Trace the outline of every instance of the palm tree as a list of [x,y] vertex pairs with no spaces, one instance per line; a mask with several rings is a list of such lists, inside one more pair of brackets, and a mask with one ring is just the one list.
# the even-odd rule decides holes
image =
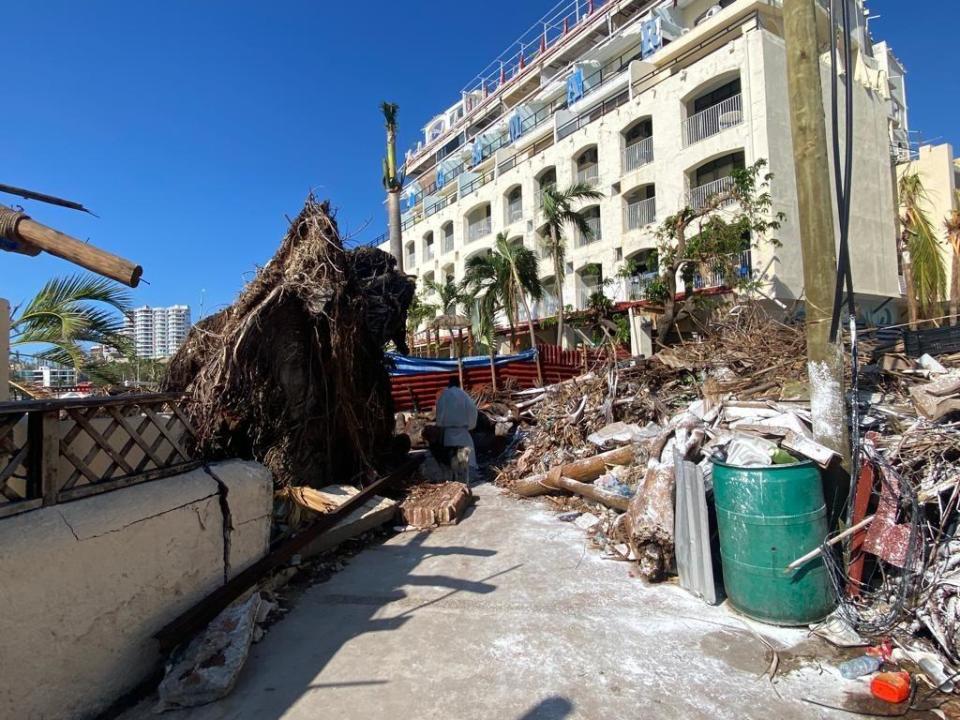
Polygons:
[[398,105],[394,103],[382,102],[380,108],[384,117],[387,137],[386,146],[386,156],[383,161],[383,184],[387,194],[388,224],[390,251],[395,258],[400,271],[404,272],[403,261],[401,226],[400,199],[400,193],[402,189],[403,180],[398,171],[396,159],[396,141]]
[[[415,336],[417,329],[423,321],[434,317],[438,309],[437,305],[427,302],[422,293],[414,296],[407,311],[407,329],[410,339],[409,348],[413,348],[415,344]],[[429,336],[428,338],[428,349],[429,347]]]
[[956,325],[958,311],[960,303],[960,190],[957,190],[953,208],[944,223],[948,241],[952,249],[951,283],[950,294],[950,325]]
[[[443,284],[431,279],[423,279],[424,289],[435,294],[439,300],[439,304],[433,307],[439,310],[442,315],[456,315],[459,307],[468,304],[470,299],[468,295],[461,286],[449,278],[445,278]],[[452,326],[448,328],[450,334],[451,352],[455,349],[456,343]],[[439,355],[439,327],[438,331],[438,344],[437,351]],[[435,311],[431,317],[436,314]]]
[[[92,276],[76,275],[49,281],[26,305],[14,308],[11,315],[10,346],[43,345],[48,347],[36,355],[41,358],[74,368],[90,370],[91,366],[81,344],[86,342],[100,344],[117,349],[124,355],[132,355],[132,341],[123,331],[123,317],[129,310],[130,298],[126,289],[113,281]],[[100,308],[104,305],[111,309]]]
[[541,190],[541,210],[549,235],[546,249],[553,261],[558,305],[557,344],[561,345],[564,329],[563,281],[565,277],[565,244],[563,233],[565,226],[569,224],[586,237],[592,236],[593,231],[582,214],[573,208],[575,202],[587,200],[599,200],[604,194],[585,183],[576,183],[561,191],[554,186],[547,186]]
[[946,271],[933,225],[921,206],[928,200],[919,175],[914,173],[902,176],[899,183],[901,215],[901,231],[900,246],[910,319],[911,328],[915,328],[918,316],[932,317],[935,304],[946,294]]

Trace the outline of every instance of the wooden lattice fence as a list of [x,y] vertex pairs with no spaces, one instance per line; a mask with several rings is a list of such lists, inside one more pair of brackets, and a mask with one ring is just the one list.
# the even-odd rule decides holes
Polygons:
[[112,490],[122,487],[179,473],[200,466],[200,461],[191,450],[194,431],[182,408],[187,399],[178,394],[149,394],[62,400],[42,400],[0,404],[0,517]]

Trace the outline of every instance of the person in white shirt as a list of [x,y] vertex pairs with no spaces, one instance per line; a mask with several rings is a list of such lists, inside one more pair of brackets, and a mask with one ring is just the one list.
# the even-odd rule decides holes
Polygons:
[[474,444],[470,431],[476,427],[478,411],[475,401],[460,388],[459,380],[455,377],[451,377],[446,388],[437,400],[436,411],[436,425],[443,429],[443,445],[450,450],[450,464],[454,474],[454,479],[469,484],[469,472],[477,469]]

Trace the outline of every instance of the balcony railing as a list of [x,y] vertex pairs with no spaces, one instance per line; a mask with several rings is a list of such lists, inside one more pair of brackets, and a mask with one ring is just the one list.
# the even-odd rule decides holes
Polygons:
[[688,204],[695,210],[699,210],[707,206],[713,197],[730,189],[734,184],[734,180],[732,176],[727,176],[719,179],[691,189],[688,195]]
[[652,197],[647,199],[641,200],[628,204],[626,210],[626,230],[637,230],[655,221],[656,217],[656,198]]
[[478,176],[463,186],[460,192],[461,198],[490,182],[494,179],[495,175],[494,171],[489,171]]
[[454,236],[452,232],[449,234],[444,236],[442,240],[442,251],[444,254],[452,252],[454,249]]
[[470,243],[480,239],[492,233],[492,220],[489,216],[482,220],[471,223],[468,225],[467,242]]
[[598,285],[583,285],[578,288],[577,299],[577,310],[584,310],[590,308],[590,298],[596,293],[601,291],[601,287]]
[[522,219],[523,215],[522,201],[515,201],[517,202],[512,202],[507,205],[506,214],[506,223],[509,224],[516,222]]
[[557,184],[553,183],[548,183],[536,191],[535,198],[535,205],[537,209],[541,208],[543,205],[543,191],[548,188],[555,188]]
[[624,172],[629,172],[637,169],[653,161],[653,138],[649,137],[636,142],[626,147],[623,156],[623,166]]
[[597,185],[599,181],[599,167],[597,163],[581,168],[577,171],[577,183],[593,186]]
[[[711,271],[705,278],[698,272],[695,274],[693,283],[694,289],[700,289],[721,287],[730,284],[729,280],[721,269]],[[736,264],[733,269],[735,279],[742,279],[749,278],[752,272],[750,250],[740,252],[736,259]]]
[[434,259],[434,249],[432,244],[425,246],[424,250],[423,259],[425,263]]
[[415,263],[416,258],[415,253],[407,253],[405,256],[405,268],[408,269],[413,267],[417,264]]
[[691,116],[683,121],[683,138],[685,147],[717,134],[731,127],[738,125],[743,121],[742,102],[742,95],[738,94]]
[[577,246],[580,247],[596,242],[602,239],[600,217],[587,217],[586,222],[591,231],[589,235],[577,232]]

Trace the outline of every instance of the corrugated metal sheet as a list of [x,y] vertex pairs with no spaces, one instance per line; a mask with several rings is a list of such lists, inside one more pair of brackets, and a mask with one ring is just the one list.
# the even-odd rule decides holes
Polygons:
[[679,452],[675,451],[676,502],[675,527],[676,555],[680,585],[709,604],[716,605],[720,600],[714,569],[711,540],[711,533],[705,482],[702,472],[694,463],[684,460]]

